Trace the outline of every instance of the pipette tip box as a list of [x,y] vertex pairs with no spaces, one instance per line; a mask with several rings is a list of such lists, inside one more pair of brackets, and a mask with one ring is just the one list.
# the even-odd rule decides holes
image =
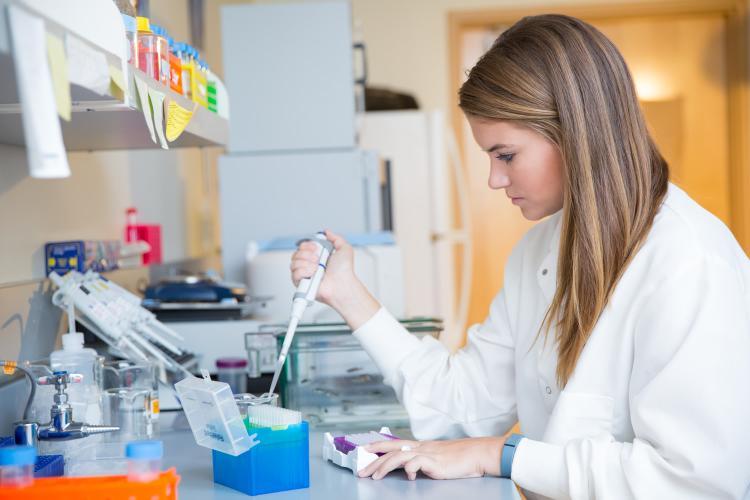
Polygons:
[[259,442],[248,451],[238,456],[234,456],[213,450],[213,468],[214,482],[221,484],[249,495],[257,495],[309,487],[309,434],[308,423],[304,421],[298,424],[290,425],[283,429],[269,428],[249,428],[248,432],[256,435],[254,439]]

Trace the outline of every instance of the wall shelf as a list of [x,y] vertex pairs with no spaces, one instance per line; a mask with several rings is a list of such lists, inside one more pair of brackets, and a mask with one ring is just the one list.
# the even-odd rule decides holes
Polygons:
[[[132,78],[133,74],[139,74],[149,87],[165,95],[165,106],[170,99],[186,109],[193,109],[193,102],[144,74],[130,65],[126,65],[130,87],[127,95],[119,96],[111,94],[101,95],[82,86],[71,84],[71,122],[60,120],[65,147],[67,151],[88,150],[156,149],[161,147],[152,141],[141,110],[137,105],[136,91]],[[18,5],[43,18],[47,32],[63,38],[69,33],[81,39],[104,54],[111,65],[121,69],[121,54],[115,54],[106,48],[112,46],[111,40],[104,40],[99,44],[94,41],[98,33],[105,33],[108,38],[112,30],[99,30],[93,33],[81,33],[59,23],[55,13],[40,10],[38,3],[19,0],[0,0],[0,38],[0,144],[24,147],[25,143],[13,58],[9,50],[10,44],[4,12],[8,4]],[[228,140],[229,121],[201,106],[197,106],[193,115],[185,130],[176,141],[168,143],[170,148],[183,147],[225,146]],[[121,40],[126,39],[116,8],[113,15],[110,9],[102,16],[108,18],[102,22],[111,24],[121,31]]]

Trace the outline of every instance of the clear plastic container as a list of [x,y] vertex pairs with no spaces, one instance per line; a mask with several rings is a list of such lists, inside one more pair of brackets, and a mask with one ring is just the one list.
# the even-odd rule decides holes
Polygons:
[[[406,427],[409,423],[408,414],[400,403],[393,389],[384,382],[382,374],[356,338],[351,335],[351,330],[346,324],[304,324],[298,327],[287,357],[279,383],[282,407],[298,409],[313,427],[320,429],[337,429],[343,427],[351,430],[368,429],[385,425],[393,427]],[[421,318],[402,321],[403,326],[418,338],[427,335],[436,337],[442,329],[442,322]],[[275,331],[279,350],[283,341],[285,328]]]
[[205,69],[203,66],[203,62],[198,58],[198,54],[196,50],[192,49],[193,68],[192,77],[193,84],[192,87],[192,99],[203,107],[207,107],[207,82]]
[[126,360],[117,360],[104,363],[102,371],[102,389],[125,388],[143,389],[150,391],[150,417],[154,422],[158,421],[160,413],[158,390],[158,380],[157,367],[153,364],[142,362],[138,363]]
[[243,358],[226,357],[228,358],[220,358],[216,360],[217,372],[218,380],[227,383],[234,394],[247,392],[247,360]]
[[159,476],[162,468],[163,446],[162,441],[151,440],[146,441],[137,441],[129,442],[126,446],[125,454],[128,461],[128,469],[127,476],[129,481],[144,482],[148,482],[156,480]]
[[152,32],[156,38],[156,49],[158,57],[159,71],[159,81],[166,86],[169,86],[171,78],[170,75],[171,70],[170,61],[170,54],[169,43],[164,29],[157,25],[151,25]]
[[5,487],[26,487],[32,485],[34,480],[34,466],[37,458],[36,449],[30,446],[10,446],[0,448],[0,486]]
[[183,43],[178,43],[176,49],[181,62],[182,92],[183,96],[189,99],[192,99],[192,94],[193,76],[194,68],[189,50],[187,44]]
[[170,76],[170,88],[179,94],[183,94],[182,83],[182,63],[176,49],[176,45],[174,41],[171,37],[167,37],[169,45],[169,54]]
[[254,445],[248,434],[231,390],[228,384],[189,376],[174,385],[197,444],[235,456],[242,454]]
[[103,391],[104,424],[120,427],[119,431],[106,435],[104,439],[110,441],[120,441],[149,438],[154,434],[154,424],[150,413],[150,390],[144,389],[119,387]]
[[136,67],[157,81],[160,77],[158,37],[153,34],[150,27],[149,19],[145,17],[137,17],[137,55],[138,55]]
[[66,371],[70,373],[83,375],[83,380],[79,383],[70,384],[67,388],[68,401],[73,407],[73,419],[89,424],[102,424],[102,416],[100,399],[101,393],[101,371],[103,358],[99,356],[94,349],[84,347],[83,334],[79,332],[62,334],[62,349],[52,352],[50,356],[50,367],[52,371]]
[[137,27],[136,18],[126,14],[122,14],[123,21],[126,35],[128,52],[127,51],[128,63],[133,64],[137,61],[137,50],[138,46],[137,41]]

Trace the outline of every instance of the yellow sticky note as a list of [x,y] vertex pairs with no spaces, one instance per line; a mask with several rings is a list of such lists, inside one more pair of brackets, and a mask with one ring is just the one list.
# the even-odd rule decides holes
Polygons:
[[185,109],[173,100],[169,100],[167,108],[166,139],[171,142],[177,139],[185,129],[190,121],[194,113],[195,107],[192,109]]
[[122,100],[124,100],[125,93],[126,89],[126,84],[125,77],[121,69],[117,67],[110,64],[109,66],[110,80],[110,93]]
[[68,67],[64,45],[61,39],[47,32],[46,37],[47,53],[55,98],[57,111],[60,117],[67,121],[71,120],[71,100]]
[[121,70],[113,65],[109,65],[109,69],[111,81],[116,85],[119,89],[124,91],[126,89],[124,76]]

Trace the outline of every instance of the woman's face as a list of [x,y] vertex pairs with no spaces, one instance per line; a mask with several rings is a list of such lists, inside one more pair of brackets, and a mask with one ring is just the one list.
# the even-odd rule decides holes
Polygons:
[[490,171],[488,184],[491,189],[503,189],[514,205],[519,207],[524,217],[529,220],[538,220],[559,211],[563,205],[563,184],[562,157],[557,147],[536,131],[507,121],[492,120],[469,116],[468,119],[475,141],[490,157]]

